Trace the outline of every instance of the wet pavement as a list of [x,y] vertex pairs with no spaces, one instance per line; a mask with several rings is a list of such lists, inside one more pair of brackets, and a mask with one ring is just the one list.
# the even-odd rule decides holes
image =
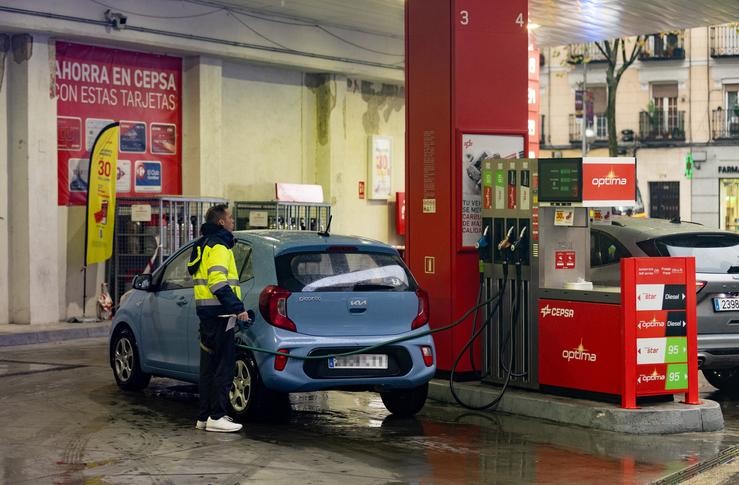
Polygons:
[[89,339],[0,349],[0,483],[104,484],[261,483],[319,484],[324,483],[568,483],[645,484],[715,456],[728,447],[739,443],[739,398],[723,395],[704,382],[701,396],[721,402],[727,426],[724,432],[637,436],[553,424],[512,416],[472,413],[461,408],[429,402],[416,419],[393,419],[376,394],[335,392],[292,395],[292,411],[279,414],[270,422],[247,423],[245,432],[237,434],[208,433],[194,429],[197,401],[194,386],[167,379],[155,379],[143,393],[123,393],[117,389],[106,360],[106,340]]

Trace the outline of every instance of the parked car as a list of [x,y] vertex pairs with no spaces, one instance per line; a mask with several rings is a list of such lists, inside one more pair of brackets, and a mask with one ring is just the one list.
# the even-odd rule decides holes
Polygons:
[[[366,354],[335,358],[328,355],[352,351],[428,329],[428,296],[419,286],[394,248],[370,239],[295,231],[243,231],[235,233],[234,252],[246,308],[258,309],[254,323],[243,333],[250,345],[287,354],[283,357],[238,349],[233,384],[229,397],[232,418],[257,415],[286,400],[287,393],[336,389],[379,392],[383,402],[392,414],[407,416],[417,413],[425,403],[429,381],[435,373],[434,344],[430,335],[380,347]],[[124,295],[113,322],[109,345],[110,363],[118,386],[126,391],[147,387],[151,376],[162,376],[197,383],[199,376],[198,318],[195,311],[191,278],[186,267],[193,242],[174,252],[153,274],[136,276],[132,289]],[[298,360],[292,356],[328,356],[318,360]]]
[[695,223],[644,218],[615,217],[610,225],[591,226],[591,279],[596,284],[610,286],[620,286],[620,259],[624,257],[665,256],[694,256],[696,261],[696,277],[699,365],[708,381],[714,386],[723,390],[739,390],[739,234],[722,230],[710,229]]

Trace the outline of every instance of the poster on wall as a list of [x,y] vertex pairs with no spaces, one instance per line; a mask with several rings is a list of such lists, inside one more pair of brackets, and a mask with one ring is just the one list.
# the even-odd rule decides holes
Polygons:
[[369,183],[368,199],[373,200],[386,200],[390,197],[392,182],[392,141],[391,137],[374,135],[369,137],[368,183]]
[[[482,184],[482,164],[485,159],[509,159],[522,158],[524,154],[524,137],[519,135],[462,134],[461,181],[461,242],[463,247],[473,247],[482,234],[482,224],[481,220],[482,200],[481,190]],[[495,171],[495,182],[496,198],[504,196],[504,171]]]
[[120,122],[119,149],[119,164],[116,175],[117,197],[150,196],[160,194],[181,195],[181,113],[182,63],[181,58],[64,42],[56,42],[55,84],[57,99],[58,181],[58,205],[85,205],[88,180],[87,166],[92,145],[102,128],[113,122]]

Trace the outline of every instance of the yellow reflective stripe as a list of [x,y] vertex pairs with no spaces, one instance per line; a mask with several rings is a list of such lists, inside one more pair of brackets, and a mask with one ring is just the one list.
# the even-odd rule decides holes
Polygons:
[[193,260],[194,261],[188,262],[188,267],[192,266],[199,262],[201,258],[201,248],[198,244],[198,246],[196,246],[197,252],[197,257]]
[[239,283],[237,279],[229,279],[227,280],[229,285],[234,286],[238,285],[238,283]]
[[194,285],[198,285],[207,286],[208,284],[208,280],[206,279],[194,279],[192,280]]
[[210,273],[215,272],[219,272],[228,275],[228,270],[225,266],[216,265],[209,268],[208,268],[207,272],[210,276]]

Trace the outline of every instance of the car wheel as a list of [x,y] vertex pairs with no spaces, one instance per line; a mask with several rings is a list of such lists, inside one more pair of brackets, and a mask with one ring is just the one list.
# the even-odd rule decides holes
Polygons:
[[289,404],[288,394],[274,392],[266,388],[263,384],[254,359],[248,353],[237,353],[234,371],[234,378],[229,394],[230,414],[235,420],[262,417],[283,408],[285,403]]
[[133,334],[129,329],[125,328],[118,332],[113,340],[111,350],[111,360],[115,379],[118,386],[123,390],[132,391],[140,390],[148,386],[152,376],[141,371],[138,352]]
[[723,391],[739,391],[739,367],[734,368],[711,370],[704,369],[703,374],[708,382],[715,387]]
[[423,385],[409,389],[403,389],[380,392],[383,403],[389,412],[397,416],[404,417],[409,417],[414,415],[422,409],[426,400],[428,392],[428,382]]

